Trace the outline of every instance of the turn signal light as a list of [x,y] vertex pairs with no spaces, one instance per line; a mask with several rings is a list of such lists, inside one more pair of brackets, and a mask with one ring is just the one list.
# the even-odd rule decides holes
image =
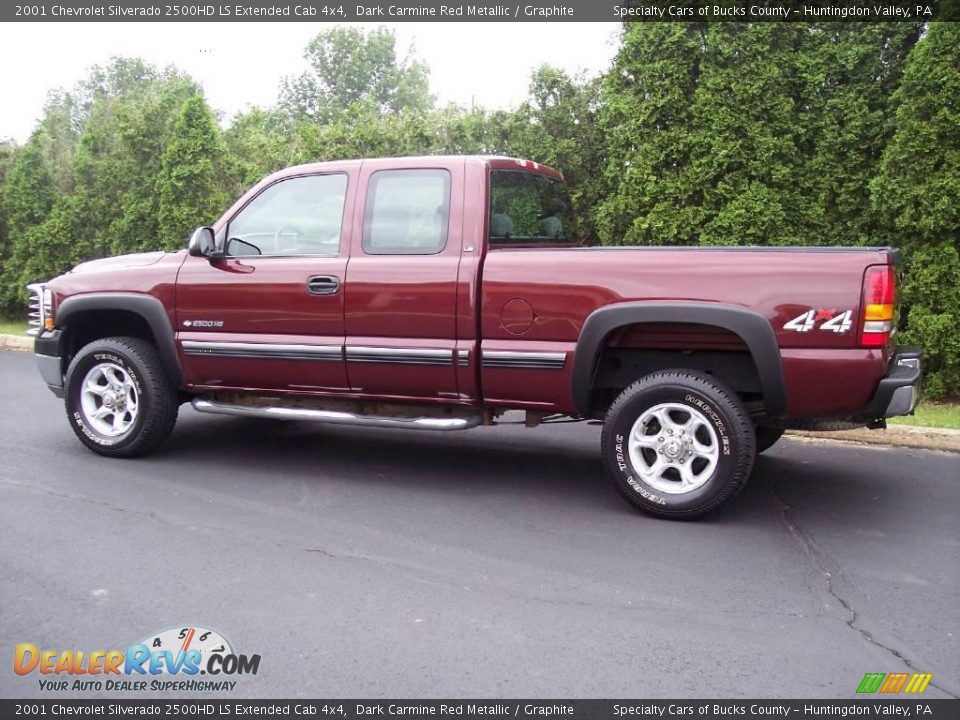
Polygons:
[[43,326],[45,330],[52,331],[56,328],[53,310],[53,299],[51,289],[44,287],[41,300],[42,304],[42,310],[41,314],[43,319]]
[[864,321],[861,336],[861,345],[865,347],[884,347],[892,336],[894,321],[895,277],[893,265],[869,266],[864,275],[863,292]]

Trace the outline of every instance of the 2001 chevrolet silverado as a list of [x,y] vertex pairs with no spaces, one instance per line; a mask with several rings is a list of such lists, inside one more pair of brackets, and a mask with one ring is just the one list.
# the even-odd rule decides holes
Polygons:
[[603,420],[602,454],[616,487],[629,502],[652,514],[676,518],[703,515],[735,496],[750,475],[755,458],[791,427],[882,426],[885,417],[912,413],[920,390],[920,351],[892,345],[897,251],[889,248],[674,248],[580,247],[561,173],[533,162],[499,157],[424,157],[333,162],[293,167],[271,175],[242,196],[213,227],[195,230],[186,252],[141,254],[86,262],[45,284],[31,285],[36,355],[44,381],[65,403],[68,420],[81,442],[100,455],[126,457],[146,453],[169,437],[183,401],[204,413],[325,421],[363,426],[454,430],[495,423],[506,410],[523,410],[529,426],[561,419]]

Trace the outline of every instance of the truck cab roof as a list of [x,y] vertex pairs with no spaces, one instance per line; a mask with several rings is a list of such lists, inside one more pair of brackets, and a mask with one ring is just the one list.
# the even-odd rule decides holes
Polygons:
[[344,171],[362,166],[372,166],[374,170],[425,167],[441,163],[446,164],[454,162],[474,163],[497,169],[516,169],[542,173],[563,180],[563,174],[549,166],[526,159],[497,155],[427,155],[420,156],[365,158],[327,161],[297,165],[282,169],[263,179],[262,184],[270,183],[283,178],[325,172]]

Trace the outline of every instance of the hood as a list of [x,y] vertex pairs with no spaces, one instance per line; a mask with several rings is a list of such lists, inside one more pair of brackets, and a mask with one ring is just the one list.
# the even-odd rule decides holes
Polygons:
[[88,261],[78,264],[69,273],[80,273],[94,271],[101,271],[122,270],[130,268],[138,268],[153,265],[160,261],[168,253],[161,251],[130,254]]

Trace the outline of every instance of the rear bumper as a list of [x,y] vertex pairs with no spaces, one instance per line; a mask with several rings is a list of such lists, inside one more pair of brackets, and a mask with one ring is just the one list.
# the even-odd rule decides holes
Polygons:
[[64,382],[62,360],[62,332],[58,330],[41,332],[35,339],[34,353],[40,374],[50,390],[58,397],[62,398],[64,394]]
[[868,420],[873,421],[895,416],[912,414],[920,396],[921,384],[921,369],[922,351],[917,347],[901,347],[896,350],[890,359],[886,376],[881,379],[875,392],[869,409]]

